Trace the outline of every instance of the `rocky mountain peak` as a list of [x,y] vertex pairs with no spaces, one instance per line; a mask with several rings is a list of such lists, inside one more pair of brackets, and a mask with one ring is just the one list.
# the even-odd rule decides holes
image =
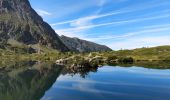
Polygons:
[[111,51],[113,50],[108,47],[104,45],[102,45],[92,42],[84,40],[77,38],[73,37],[75,38],[72,38],[62,35],[61,38],[63,42],[70,50],[80,52],[100,52],[98,51],[102,52],[107,51]]
[[51,27],[50,25],[43,21],[43,20],[36,12],[31,6],[28,0],[0,0],[0,47],[6,43],[8,44],[10,40],[14,41],[13,40],[26,45],[32,45],[36,44],[46,46],[46,47],[56,49],[60,51],[69,51],[86,52],[105,51],[110,51],[111,49],[106,46],[97,44],[92,42],[87,41],[76,38],[71,38],[63,36],[59,37]]
[[60,39],[59,37],[51,27],[50,25],[43,21],[43,20],[32,8],[28,0],[0,0],[0,41],[7,41],[10,39],[12,39],[25,44],[27,45],[34,44],[39,44],[56,49],[62,51],[68,51],[68,49],[63,43]]

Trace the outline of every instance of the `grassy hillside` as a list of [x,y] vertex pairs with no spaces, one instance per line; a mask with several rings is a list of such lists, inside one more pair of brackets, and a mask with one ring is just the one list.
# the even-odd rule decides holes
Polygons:
[[[50,61],[55,61],[56,59],[67,58],[67,57],[72,55],[69,55],[72,53],[68,52],[64,52],[66,53],[60,52],[58,51],[48,47],[36,45],[31,45],[27,46],[29,45],[19,44],[15,43],[15,46],[13,43],[11,46],[11,44],[4,46],[6,47],[0,48],[0,61],[10,61],[27,60],[33,60]],[[73,56],[73,53],[72,54]]]
[[[12,45],[14,46],[9,46],[0,50],[0,60],[5,60],[9,59],[14,60],[20,59],[33,60],[48,60],[55,61],[58,59],[68,59],[70,58],[75,60],[75,62],[77,62],[76,59],[80,60],[83,59],[91,59],[97,57],[97,58],[101,58],[108,61],[114,61],[112,62],[118,61],[131,59],[131,61],[169,61],[170,59],[170,46],[162,46],[150,48],[142,48],[131,50],[121,50],[117,51],[101,52],[82,53],[72,53],[70,52],[62,53],[53,49],[52,49],[45,47],[42,46],[40,47],[36,45],[30,46]],[[36,51],[35,53],[31,53],[29,52],[30,48],[36,49],[34,50]],[[40,49],[40,52],[37,52],[38,49]]]
[[121,63],[130,63],[153,62],[151,63],[156,62],[160,63],[165,62],[170,62],[170,46],[158,46],[160,47],[146,48],[142,48],[131,50],[121,50],[117,51],[103,52],[94,52],[90,53],[78,54],[73,55],[70,57],[65,59],[59,60],[58,61],[66,62],[69,65],[73,63],[75,65],[79,67],[86,66],[92,66],[90,67],[104,65],[109,64],[109,65]]
[[157,46],[159,47],[147,48],[142,48],[131,50],[123,50],[111,52],[111,54],[114,54],[118,56],[130,56],[134,58],[136,60],[170,60],[170,46]]

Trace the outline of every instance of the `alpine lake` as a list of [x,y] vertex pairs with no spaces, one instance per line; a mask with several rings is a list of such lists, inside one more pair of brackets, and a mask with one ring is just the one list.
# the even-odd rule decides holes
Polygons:
[[92,68],[69,69],[65,66],[55,64],[50,62],[30,61],[24,61],[20,62],[16,62],[6,63],[1,62],[0,71],[0,100],[170,100],[170,68],[170,63],[153,63],[131,64],[118,64],[108,65],[100,67]]

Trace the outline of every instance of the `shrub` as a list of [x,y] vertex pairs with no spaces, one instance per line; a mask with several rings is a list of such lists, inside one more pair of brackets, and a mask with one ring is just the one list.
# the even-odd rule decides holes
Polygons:
[[113,55],[109,56],[108,55],[107,61],[115,60],[119,58],[118,57]]
[[170,61],[170,56],[167,56],[166,58],[165,56],[163,60],[166,61]]
[[134,59],[131,57],[120,57],[118,60],[119,62],[124,63],[130,63],[134,62]]

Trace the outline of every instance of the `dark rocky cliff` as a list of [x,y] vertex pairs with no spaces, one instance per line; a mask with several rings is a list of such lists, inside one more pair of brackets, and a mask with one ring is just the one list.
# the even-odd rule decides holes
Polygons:
[[84,40],[83,40],[76,38],[72,38],[64,36],[59,37],[61,38],[61,39],[68,48],[73,51],[82,52],[91,52],[106,51],[110,51],[113,50],[108,47],[107,46],[98,44]]
[[28,0],[0,0],[0,43],[4,43],[11,39],[18,41],[18,42],[26,44],[26,45],[39,44],[56,49],[60,51],[67,51],[69,50],[63,43],[53,29],[45,22],[43,20],[31,7],[31,6]]
[[79,38],[71,38],[63,36],[59,37],[51,27],[50,25],[43,21],[43,20],[35,11],[31,6],[28,0],[0,0],[0,48],[6,45],[9,45],[9,41],[13,40],[18,42],[29,46],[32,45],[36,44],[40,45],[45,46],[48,48],[52,48],[61,51],[67,51],[86,52],[105,51],[110,51],[111,49],[106,46],[102,45],[101,45],[87,41],[78,39]]

